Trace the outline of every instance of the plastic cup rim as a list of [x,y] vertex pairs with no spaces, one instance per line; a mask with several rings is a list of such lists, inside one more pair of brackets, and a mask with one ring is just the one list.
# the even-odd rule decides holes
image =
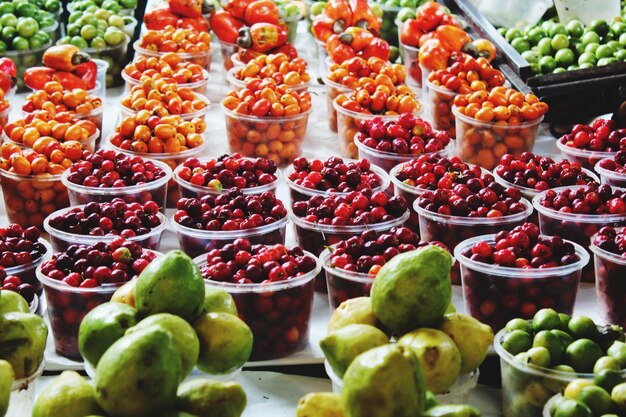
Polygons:
[[[561,221],[581,221],[591,223],[603,223],[613,221],[626,220],[626,214],[581,214],[560,212],[551,208],[545,207],[540,203],[541,201],[550,190],[558,193],[566,189],[574,190],[585,187],[584,185],[579,185],[577,186],[569,186],[559,187],[543,191],[535,196],[532,200],[532,204],[539,214],[560,220]],[[611,186],[612,190],[618,190],[626,192],[626,188]]]

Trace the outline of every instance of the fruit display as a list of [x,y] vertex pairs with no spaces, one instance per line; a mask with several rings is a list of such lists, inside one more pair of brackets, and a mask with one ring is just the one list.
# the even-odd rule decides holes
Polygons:
[[[38,67],[29,67],[24,73],[24,84],[29,88],[33,90],[44,90],[48,82],[55,81],[62,86],[61,90],[72,90],[76,88],[87,90],[92,90],[96,87],[97,73],[97,67],[96,63],[92,61],[90,56],[81,50],[76,46],[69,44],[51,46],[46,49],[42,57],[42,62],[44,66]],[[52,93],[58,89],[56,87],[53,91],[49,88],[47,92]]]
[[557,146],[564,157],[578,162],[584,167],[591,170],[601,159],[613,157],[618,150],[626,150],[626,129],[618,128],[614,121],[605,119],[598,119],[590,125],[578,124],[573,127],[570,133],[563,136],[557,140]]
[[622,34],[626,33],[626,28],[621,21],[610,22],[600,19],[593,20],[587,27],[581,20],[575,19],[562,23],[555,19],[552,19],[525,26],[522,31],[518,28],[499,28],[500,33],[530,65],[532,72],[537,75],[556,73],[603,66],[626,60],[626,54],[623,49]]
[[617,152],[613,158],[609,158],[599,161],[594,168],[594,169],[600,176],[602,183],[614,186],[622,187],[626,186],[626,149]]
[[148,30],[143,35],[134,45],[137,56],[162,58],[165,53],[172,52],[177,53],[182,61],[190,62],[198,65],[210,72],[212,46],[209,34],[187,29],[176,29],[170,25],[161,30]]
[[126,82],[127,89],[129,90],[136,85],[150,85],[157,80],[162,79],[168,84],[175,83],[182,87],[190,88],[194,92],[200,94],[205,94],[209,78],[208,72],[200,65],[181,60],[179,54],[173,53],[164,54],[160,59],[155,57],[138,57],[123,69],[122,76]]
[[589,257],[583,247],[558,236],[545,236],[539,234],[539,227],[532,223],[525,223],[508,231],[503,231],[493,235],[478,236],[462,242],[455,248],[455,257],[460,261],[464,300],[472,316],[489,325],[496,331],[504,327],[509,320],[518,317],[529,319],[542,307],[548,306],[566,314],[572,314],[583,267],[588,263]]
[[[619,375],[612,369],[606,369],[603,373],[598,375],[593,381],[578,379],[571,382],[565,387],[565,396],[557,395],[551,398],[546,405],[544,409],[545,414],[547,410],[550,417],[557,414],[575,412],[587,416],[593,416],[605,414],[604,412],[623,411],[623,397],[626,387],[623,376]],[[613,365],[616,361],[608,361]]]
[[227,77],[232,89],[238,90],[245,88],[252,90],[256,90],[255,86],[247,86],[251,83],[258,83],[265,78],[272,78],[278,84],[283,84],[293,89],[298,92],[303,92],[307,91],[309,86],[311,77],[307,69],[307,63],[303,58],[299,57],[291,59],[284,53],[276,53],[278,54],[260,55],[247,63],[243,67],[230,69]]
[[298,157],[285,171],[286,182],[290,189],[291,201],[305,201],[315,195],[346,195],[354,191],[360,191],[367,189],[377,192],[386,190],[389,185],[388,175],[378,167],[372,165],[366,160],[344,160],[338,157],[330,157],[324,161],[317,159],[308,160],[304,157]]
[[308,343],[314,291],[314,278],[320,269],[317,259],[299,247],[287,248],[281,244],[272,245],[256,244],[245,238],[241,238],[218,249],[213,249],[199,258],[202,276],[209,287],[215,287],[229,292],[234,299],[240,318],[246,322],[251,329],[254,337],[251,360],[264,360],[282,358],[302,349]]
[[57,252],[36,269],[37,277],[42,282],[47,302],[47,312],[54,338],[55,350],[59,355],[70,358],[81,359],[78,347],[78,334],[81,321],[93,308],[110,300],[116,289],[141,273],[157,256],[156,252],[145,250],[136,242],[127,241],[121,236],[109,242],[100,242],[89,245],[71,245],[63,252]]
[[470,94],[460,94],[454,97],[454,106],[452,111],[456,119],[457,139],[456,154],[468,162],[477,164],[487,169],[493,169],[504,154],[508,153],[518,156],[523,152],[531,151],[535,141],[539,124],[548,110],[548,105],[540,100],[533,94],[524,94],[516,90],[505,87],[495,87],[488,92],[484,90],[474,92]]
[[502,379],[507,389],[503,391],[503,414],[508,417],[540,416],[544,406],[555,393],[564,392],[566,397],[576,395],[588,385],[593,385],[594,380],[606,382],[620,380],[624,377],[624,332],[619,326],[598,326],[588,317],[558,313],[551,308],[543,308],[535,313],[530,321],[519,318],[512,319],[495,337],[494,346],[500,358]]
[[299,93],[284,84],[278,84],[272,78],[263,80],[255,86],[255,90],[245,89],[238,91],[232,91],[223,99],[221,104],[225,114],[226,130],[230,151],[239,153],[247,157],[265,157],[273,161],[279,166],[286,165],[302,154],[302,144],[305,140],[309,115],[311,111],[311,95],[307,92]]
[[217,195],[234,187],[240,189],[244,195],[251,194],[261,194],[267,191],[276,193],[276,187],[281,174],[273,160],[262,158],[246,158],[236,153],[231,155],[223,155],[218,158],[189,158],[176,168],[174,176],[180,188],[182,197],[187,198],[199,198],[205,195]]
[[623,285],[621,278],[626,270],[626,264],[624,260],[626,249],[624,245],[626,235],[624,228],[616,228],[608,226],[602,228],[592,237],[590,249],[594,256],[596,276],[596,285],[598,301],[598,305],[603,316],[608,323],[615,324],[622,326],[626,325],[626,313],[623,302],[624,292],[622,291]]
[[206,195],[200,198],[183,198],[178,201],[172,223],[182,249],[186,253],[194,257],[213,249],[222,247],[240,238],[246,238],[255,244],[284,244],[286,237],[286,227],[288,220],[287,210],[273,192],[267,191],[258,195],[244,195],[241,190],[234,188],[227,192],[217,195]]
[[137,202],[127,203],[120,198],[116,198],[109,202],[101,203],[93,202],[80,206],[75,206],[57,211],[48,216],[44,222],[44,228],[49,235],[53,250],[58,251],[66,250],[75,243],[92,244],[99,242],[109,242],[120,236],[129,241],[137,242],[140,246],[146,249],[159,250],[161,236],[167,224],[167,220],[159,211],[159,206],[153,201],[148,201],[142,204]]
[[71,0],[68,4],[68,10],[75,11],[85,11],[95,6],[123,15],[133,14],[130,12],[135,9],[138,4],[136,0]]
[[[573,186],[544,191],[536,196],[533,200],[533,204],[539,215],[539,225],[543,234],[554,236],[560,236],[576,243],[587,249],[590,245],[591,237],[604,226],[626,226],[626,191],[606,185],[601,185],[593,182],[583,186]],[[594,263],[588,263],[583,272],[583,281],[593,282],[595,278]]]

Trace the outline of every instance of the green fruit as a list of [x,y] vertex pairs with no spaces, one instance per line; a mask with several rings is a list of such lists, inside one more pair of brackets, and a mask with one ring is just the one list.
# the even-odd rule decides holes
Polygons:
[[550,37],[554,37],[559,34],[567,35],[568,34],[567,30],[564,25],[560,23],[556,23],[556,24],[551,25],[548,30],[548,34]]
[[0,316],[0,359],[4,359],[10,363],[13,369],[16,379],[24,378],[34,374],[42,362],[48,333],[48,329],[41,317],[34,314],[15,312],[4,314]]
[[451,405],[441,405],[433,407],[427,410],[423,415],[425,417],[481,417],[480,411],[473,407],[469,405]]
[[575,55],[573,51],[570,49],[564,48],[566,49],[561,49],[556,52],[555,58],[558,64],[565,67],[570,65],[574,63],[575,59]]
[[100,305],[92,310],[85,316],[80,325],[78,337],[79,350],[84,359],[88,361],[93,367],[97,366],[98,362],[104,353],[114,342],[123,337],[126,331],[137,323],[136,314],[134,309],[125,304],[113,302],[109,302]]
[[593,20],[588,26],[588,29],[596,33],[600,36],[602,37],[608,34],[609,30],[609,28],[608,24],[606,20],[600,19],[595,19],[597,20]]
[[553,417],[594,417],[590,409],[585,405],[574,400],[567,399],[562,402],[558,406]]
[[494,339],[493,331],[490,326],[484,324],[472,317],[464,314],[456,313],[451,314],[446,314],[439,329],[448,335],[455,343],[461,355],[461,367],[460,374],[466,374],[478,368],[484,360]]
[[34,18],[30,17],[19,18],[16,27],[17,32],[21,36],[25,38],[29,38],[35,34],[39,29],[39,24]]
[[30,45],[27,39],[23,37],[19,36],[17,36],[13,38],[12,45],[13,49],[20,51],[30,50]]
[[556,51],[570,47],[569,46],[569,39],[567,35],[561,34],[557,34],[552,38],[551,42],[551,46],[554,51]]
[[89,41],[94,38],[97,34],[96,28],[94,26],[90,25],[86,25],[81,27],[80,32],[80,36],[87,41]]
[[600,36],[596,33],[592,31],[588,31],[590,32],[585,32],[580,38],[581,40],[584,44],[595,43],[599,44],[601,41]]
[[607,369],[618,371],[620,371],[621,368],[618,361],[614,358],[610,356],[604,356],[599,358],[594,365],[593,372],[594,374],[598,374],[601,371]]
[[533,342],[533,347],[542,347],[546,348],[549,352],[552,364],[560,364],[562,356],[565,350],[565,346],[564,346],[559,338],[553,331],[547,330],[543,330],[535,335]]
[[575,341],[566,348],[565,355],[565,363],[573,367],[578,372],[586,373],[594,371],[593,370],[594,365],[599,358],[603,356],[601,348],[594,342],[592,340],[583,338]]
[[580,392],[576,400],[579,401],[586,405],[592,412],[594,416],[599,416],[613,412],[613,406],[611,397],[605,390],[600,387],[592,385],[593,386],[584,387]]
[[608,45],[601,45],[595,50],[595,55],[597,59],[606,58],[612,57],[614,52]]
[[341,398],[339,394],[323,392],[316,392],[307,394],[299,400],[296,410],[296,417],[345,417],[341,405]]
[[608,369],[603,369],[598,372],[594,377],[594,384],[600,386],[609,393],[618,384],[622,383],[622,379],[621,374],[619,371]]
[[527,36],[529,42],[533,45],[537,45],[540,40],[545,37],[547,37],[547,35],[543,29],[536,27],[529,31],[529,32]]
[[539,59],[539,56],[537,52],[533,51],[523,51],[521,55],[527,62],[532,63],[537,63]]
[[501,342],[502,347],[509,353],[512,355],[516,355],[519,353],[526,351],[532,347],[532,340],[531,336],[527,333],[521,330],[515,330],[511,332],[506,334],[505,334]]
[[584,316],[573,316],[570,321],[568,325],[568,329],[570,334],[576,339],[586,338],[589,339],[594,339],[598,334],[597,327],[591,318]]
[[243,412],[246,406],[246,395],[241,385],[234,382],[227,382],[215,381],[204,379],[197,379],[182,383],[178,390],[176,405],[177,409],[202,417],[239,417]]
[[526,352],[527,359],[527,363],[534,365],[538,367],[549,367],[551,362],[550,352],[544,347],[533,347]]
[[351,364],[344,376],[344,386],[341,393],[341,401],[346,417],[413,417],[422,415],[425,402],[425,390],[424,378],[419,362],[411,350],[398,345],[389,344],[368,351],[358,356]]
[[552,45],[552,39],[550,38],[543,38],[538,42],[537,47],[537,52],[542,56],[549,56],[553,54]]
[[552,395],[552,392],[548,389],[550,388],[547,384],[545,385],[538,381],[532,381],[524,388],[524,397],[527,402],[534,407],[538,408],[542,408]]
[[583,23],[579,20],[572,20],[567,23],[566,28],[569,35],[573,37],[577,38],[583,35],[585,27]]
[[96,368],[96,397],[99,405],[109,414],[119,417],[149,417],[171,408],[174,403],[181,370],[180,355],[176,348],[171,333],[157,325],[131,333],[121,338],[110,347],[101,358]]
[[520,30],[516,28],[511,28],[506,31],[505,39],[509,42],[513,42],[512,41],[517,38],[521,38],[523,36]]
[[106,43],[110,46],[115,46],[120,44],[125,41],[126,38],[124,33],[119,29],[114,27],[110,27],[106,29],[104,35],[104,39]]
[[79,48],[79,49],[83,49],[88,47],[88,44],[86,40],[79,36],[72,36],[70,40],[70,43],[75,46]]
[[533,331],[538,332],[542,330],[547,330],[558,329],[560,326],[560,319],[557,312],[554,310],[549,308],[545,308],[538,311],[534,316],[532,322]]
[[579,378],[580,379],[575,379],[567,384],[566,388],[563,392],[563,396],[566,398],[575,400],[584,388],[593,385],[593,381],[587,379],[583,379]]
[[574,341],[574,339],[569,334],[564,331],[560,330],[552,330],[551,332],[552,334],[557,336],[560,342],[564,349]]
[[596,58],[594,53],[586,52],[582,54],[581,54],[578,59],[578,63],[579,65],[583,65],[584,64],[593,66],[596,62]]
[[192,324],[200,342],[200,350],[197,367],[204,372],[211,374],[224,374],[232,372],[242,366],[249,358],[252,351],[253,337],[251,330],[243,321],[236,316],[226,313],[209,313],[201,316]]
[[57,377],[44,389],[35,402],[32,413],[32,417],[83,417],[88,415],[99,414],[103,412],[96,401],[95,391],[93,386],[75,371],[65,371]]
[[203,314],[213,312],[223,312],[232,314],[237,316],[238,314],[235,302],[232,296],[225,290],[219,288],[207,286],[205,289],[205,296],[203,306]]
[[338,308],[332,313],[328,325],[328,334],[348,325],[353,324],[366,324],[378,327],[377,325],[378,321],[372,309],[371,298],[369,297],[359,297],[347,300],[340,304]]
[[367,325],[353,324],[342,328],[328,335],[320,340],[320,346],[325,356],[332,368],[339,377],[342,377],[350,364],[358,355],[371,349],[389,343],[389,339],[387,335],[375,327]]
[[520,53],[527,51],[530,49],[530,45],[528,41],[526,39],[519,37],[521,38],[516,38],[511,41],[511,46],[515,49]]
[[19,293],[12,291],[3,291],[0,300],[0,315],[3,314],[13,312],[29,313],[29,306],[27,302]]
[[428,328],[420,328],[407,333],[398,340],[398,344],[406,347],[412,350],[417,357],[423,370],[427,388],[436,394],[447,392],[459,376],[461,368],[461,355],[457,347],[454,342],[448,335],[441,331]]
[[14,380],[14,373],[12,367],[10,363],[4,360],[0,360],[0,416],[5,416],[8,409],[10,400],[11,394],[12,385]]
[[190,322],[196,319],[202,311],[205,291],[203,279],[197,266],[193,262],[191,258],[180,250],[168,252],[165,256],[156,259],[147,266],[138,277],[135,289],[135,300],[138,313],[144,316],[163,312],[177,315]]
[[142,329],[146,329],[155,326],[159,326],[165,330],[169,331],[173,338],[174,346],[180,355],[181,361],[181,370],[180,381],[184,380],[194,367],[198,359],[199,353],[199,340],[194,330],[189,323],[177,316],[166,313],[160,313],[148,317],[139,322],[136,326],[128,330],[127,334],[131,334]]
[[4,27],[11,27],[15,28],[17,25],[18,21],[17,17],[13,14],[6,14],[1,17],[0,18],[0,24]]
[[511,332],[514,330],[520,330],[530,334],[530,333],[534,332],[533,331],[531,323],[526,320],[520,318],[516,318],[511,320],[506,324],[505,329],[507,332]]
[[619,363],[621,368],[626,368],[626,343],[618,341],[616,341],[607,349],[607,355],[612,357],[616,359]]
[[310,12],[311,16],[316,16],[322,13],[323,13],[324,9],[326,5],[326,2],[316,2],[311,5]]
[[613,388],[611,392],[611,398],[614,403],[620,412],[620,415],[626,411],[626,383],[620,383]]
[[378,273],[371,290],[372,306],[377,318],[389,329],[395,334],[401,334],[416,328],[423,327],[436,326],[441,319],[451,301],[452,292],[450,278],[450,269],[453,263],[453,258],[447,250],[435,245],[429,245],[417,250],[403,253],[393,258],[382,267]]

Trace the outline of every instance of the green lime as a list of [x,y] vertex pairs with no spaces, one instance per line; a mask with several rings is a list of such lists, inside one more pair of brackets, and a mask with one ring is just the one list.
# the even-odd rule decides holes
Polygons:
[[[138,4],[137,0],[120,0],[119,2],[121,6],[125,9],[134,9],[136,8]],[[415,7],[415,5],[412,6]]]
[[597,66],[603,66],[612,64],[617,62],[617,58],[616,60],[614,57],[611,57],[607,58],[600,58],[597,63]]
[[39,38],[34,36],[28,39],[29,44],[29,48],[27,49],[35,49],[39,48],[43,46],[45,42],[44,42]]
[[6,26],[2,28],[2,40],[6,42],[7,44],[11,44],[13,40],[13,39],[16,35],[16,30],[14,27]]
[[529,63],[537,63],[539,59],[539,55],[536,51],[528,50],[521,53],[522,58],[523,58]]
[[596,33],[592,31],[588,31],[583,34],[581,38],[580,38],[582,42],[586,44],[593,43],[598,43],[598,45],[601,41],[600,36]]
[[512,39],[523,37],[523,36],[520,30],[516,28],[509,28],[506,33],[505,38],[508,42],[512,42],[514,40]]
[[611,31],[614,35],[619,36],[624,33],[626,33],[626,23],[621,21],[616,21],[611,24]]
[[594,416],[599,416],[613,412],[614,409],[611,397],[603,388],[593,385],[582,389],[577,398],[577,401],[579,401],[586,405],[592,412]]
[[113,15],[108,18],[108,24],[115,27],[122,28],[125,24],[124,20],[121,16],[115,15]]
[[89,14],[85,13],[81,18],[82,22],[82,24],[88,24],[96,27],[98,19],[95,15],[90,13]]
[[61,2],[57,0],[47,0],[45,3],[45,9],[50,12],[55,13],[61,10]]
[[595,66],[595,65],[597,61],[594,53],[584,52],[586,53],[581,54],[578,59],[578,63],[581,68],[583,67],[583,64],[586,65],[586,68],[590,67]]
[[36,14],[38,10],[36,6],[32,4],[28,3],[19,3],[16,7],[16,12],[18,16],[23,17],[34,17]]
[[531,71],[535,74],[541,74],[541,69],[538,63],[538,62],[536,63],[530,63],[530,66],[529,64]]
[[571,344],[574,340],[569,334],[561,330],[557,329],[551,331],[554,335],[558,337],[564,349]]
[[614,358],[610,356],[604,356],[599,358],[594,365],[593,373],[596,374],[603,370],[607,369],[611,370],[620,371],[621,368],[618,361]]
[[593,20],[588,26],[588,29],[598,34],[598,35],[602,37],[607,35],[609,31],[609,27],[607,22],[605,21],[607,20],[599,19],[595,19],[597,20]]
[[525,352],[532,347],[532,341],[531,336],[527,333],[521,330],[514,330],[511,332],[506,334],[503,338],[501,343],[503,348],[512,355],[516,355],[521,352]]
[[80,30],[80,36],[87,41],[91,40],[92,39],[96,36],[96,29],[94,26],[90,25],[84,25]]
[[568,383],[562,393],[565,398],[572,399],[576,399],[583,388],[593,385],[593,381],[588,379],[578,378]]
[[[506,37],[506,33],[508,29],[503,27],[501,27],[497,29],[499,33],[502,37]],[[314,5],[316,4],[320,4],[318,3],[314,3]],[[311,7],[313,7],[312,5]]]
[[553,370],[561,372],[571,373],[575,373],[575,370],[571,367],[567,365],[561,365],[563,364],[552,367]]
[[12,42],[12,46],[14,50],[22,50],[20,51],[29,50],[30,46],[29,42],[26,38],[19,36],[17,36],[13,38]]
[[553,333],[553,331],[546,330],[542,330],[536,334],[533,340],[533,347],[544,347],[549,351],[552,364],[560,364],[562,356],[565,350],[565,348],[562,344],[558,336]]
[[[584,338],[593,339],[597,337],[598,333],[597,327],[591,318],[584,316],[573,316],[570,321],[568,325],[568,329],[570,334],[576,339]],[[597,50],[596,53],[597,56]]]
[[618,41],[612,40],[606,43],[606,44],[612,51],[614,53],[621,49],[621,46]]
[[584,62],[585,63],[579,64],[579,69],[584,69],[596,67],[594,63]]
[[579,55],[583,53],[585,49],[586,45],[585,44],[578,40],[575,40],[570,43],[570,49],[572,49],[575,53],[575,54]]
[[626,367],[626,343],[618,341],[616,341],[607,349],[607,354],[617,360],[622,368]]
[[551,47],[552,42],[552,38],[544,38],[539,41],[539,42],[537,46],[537,50],[540,55],[543,56],[549,56],[553,54],[552,45]]
[[0,40],[0,52],[5,52],[8,48],[8,46],[6,42],[2,40]]
[[72,36],[70,40],[70,43],[75,46],[81,49],[87,48],[88,46],[88,44],[86,40],[79,36]]
[[578,69],[579,69],[578,65],[570,65],[569,67],[568,65],[567,71],[574,71]]
[[596,50],[597,50],[600,45],[597,43],[593,42],[593,43],[586,44],[584,51],[585,52],[593,53],[595,55]]
[[614,370],[608,369],[603,369],[594,376],[594,384],[600,386],[608,392],[610,392],[616,385],[621,384],[623,380],[621,376],[620,372]]
[[541,26],[543,30],[548,31],[552,28],[552,26],[556,24],[555,22],[550,20],[545,20],[547,21],[542,22]]
[[570,49],[565,48],[567,49],[562,49],[558,50],[555,56],[558,65],[565,67],[570,65],[574,62],[575,58],[575,56],[574,52]]
[[505,329],[507,332],[511,332],[514,330],[520,330],[529,334],[532,333],[532,326],[530,322],[526,320],[520,318],[516,318],[511,320],[506,324]]
[[626,383],[621,383],[613,388],[611,392],[611,397],[613,401],[618,408],[620,412],[619,414],[622,415],[626,410]]
[[583,23],[579,20],[574,19],[574,20],[569,21],[566,26],[567,31],[570,36],[578,38],[579,37],[583,35],[585,27]]
[[559,34],[567,35],[569,33],[568,32],[564,25],[560,23],[557,23],[553,25],[548,29],[548,36],[553,37]]
[[91,48],[98,49],[102,49],[107,47],[107,45],[103,38],[101,37],[96,37],[91,41],[90,46]]
[[561,49],[564,49],[569,47],[569,38],[564,34],[557,34],[552,38],[551,42],[551,46],[553,50],[557,51]]
[[14,4],[9,2],[2,2],[4,3],[0,3],[0,15],[5,16],[3,15],[10,14],[14,14],[15,10]]
[[626,61],[626,51],[625,49],[621,49],[615,53],[614,56],[618,61]]
[[604,58],[608,58],[613,56],[614,52],[608,45],[601,45],[596,49],[595,54],[596,58],[599,59]]
[[543,38],[547,36],[546,32],[541,28],[537,27],[535,27],[529,31],[527,35],[527,38],[529,42],[533,45],[537,45],[539,41]]
[[534,316],[532,322],[533,331],[538,332],[542,330],[550,330],[559,328],[560,324],[560,319],[557,312],[553,309],[549,308],[545,308],[538,311]]
[[585,405],[574,400],[568,399],[562,401],[556,409],[553,417],[593,417],[591,410]]
[[520,53],[527,51],[530,49],[530,45],[528,41],[522,37],[519,37],[514,39],[510,42],[514,49],[515,49]]
[[7,15],[3,15],[0,19],[0,23],[4,28],[9,27],[13,27],[14,29],[17,25],[18,21],[17,17],[13,14],[5,14]]
[[533,347],[526,352],[528,363],[540,367],[549,367],[551,362],[550,352],[544,347]]
[[594,365],[599,358],[603,356],[602,350],[596,343],[589,339],[582,338],[575,341],[566,348],[565,353],[565,363],[573,367],[577,372],[586,373],[592,372]]
[[116,1],[106,0],[102,3],[101,7],[105,9],[110,10],[116,13],[120,12],[122,8],[121,7]]
[[561,323],[560,329],[563,330],[567,330],[568,326],[567,328],[569,322],[571,318],[568,314],[563,313],[559,313],[559,316]]

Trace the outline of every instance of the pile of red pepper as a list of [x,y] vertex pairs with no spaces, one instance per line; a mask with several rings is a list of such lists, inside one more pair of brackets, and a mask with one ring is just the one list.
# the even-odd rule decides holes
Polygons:
[[17,81],[17,68],[14,62],[10,58],[4,57],[0,59],[0,88],[5,95],[10,91],[12,87],[16,85]]
[[189,29],[208,32],[210,30],[209,23],[203,15],[211,13],[215,8],[204,0],[168,0],[167,4],[163,7],[159,7],[149,12],[144,15],[144,23],[148,29],[155,30],[160,30],[168,26],[172,26],[176,28]]
[[76,88],[88,90],[94,89],[96,85],[97,73],[97,64],[91,60],[90,56],[73,45],[67,44],[53,46],[49,48],[45,51],[42,59],[44,66],[28,68],[24,73],[24,84],[33,90],[42,90],[48,81],[58,81],[66,91]]

